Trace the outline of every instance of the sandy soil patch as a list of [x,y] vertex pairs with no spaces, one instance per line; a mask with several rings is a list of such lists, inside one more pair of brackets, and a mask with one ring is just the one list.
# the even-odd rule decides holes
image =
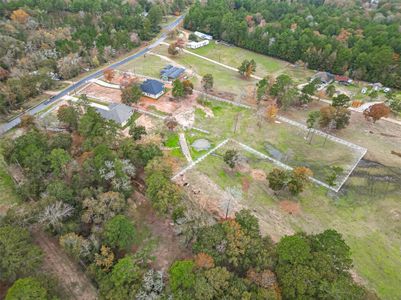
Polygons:
[[40,230],[35,230],[33,234],[35,242],[42,248],[44,255],[43,270],[52,274],[57,278],[61,285],[65,289],[66,293],[71,296],[67,299],[77,299],[94,300],[98,298],[96,290],[88,278],[74,262],[61,250],[56,241],[48,236]]
[[258,169],[255,169],[251,170],[251,175],[254,180],[261,181],[266,181],[267,176],[265,172],[262,170]]
[[228,217],[235,217],[235,213],[241,210],[243,207],[239,200],[232,197],[228,192],[223,190],[207,176],[202,173],[195,170],[191,170],[177,179],[177,183],[182,186],[183,186],[187,193],[201,209],[210,213],[211,214],[220,218],[226,218],[227,208],[228,206]]
[[297,202],[286,200],[282,200],[284,201],[280,201],[279,205],[282,210],[291,215],[298,215],[300,212],[301,211],[300,204]]
[[154,129],[156,125],[153,118],[147,115],[141,115],[135,122],[136,126],[141,126],[145,127],[145,128],[147,132],[152,130]]
[[104,87],[94,83],[90,84],[82,90],[81,89],[80,94],[86,94],[89,98],[93,98],[102,101],[107,102],[120,103],[121,101],[121,92],[120,90]]
[[137,210],[135,220],[138,226],[146,226],[151,232],[151,236],[157,240],[157,244],[155,248],[150,254],[156,259],[152,263],[152,267],[157,270],[166,271],[175,260],[179,260],[191,257],[191,252],[186,248],[184,246],[175,232],[172,220],[163,218],[157,215],[151,206],[148,200],[142,201],[141,205],[137,207]]

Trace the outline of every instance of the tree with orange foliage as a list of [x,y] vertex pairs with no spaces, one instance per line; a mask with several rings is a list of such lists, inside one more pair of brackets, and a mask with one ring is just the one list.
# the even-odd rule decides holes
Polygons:
[[214,267],[215,266],[213,257],[205,253],[201,252],[196,255],[194,259],[195,264],[200,268],[209,269]]
[[11,15],[11,20],[15,21],[21,24],[25,24],[30,16],[29,14],[24,11],[24,10],[20,8],[20,9],[15,10]]
[[383,103],[379,103],[375,104],[366,109],[363,113],[366,119],[368,120],[372,120],[373,122],[374,123],[384,117],[388,117],[390,113],[390,108]]
[[23,128],[30,128],[34,126],[35,124],[35,117],[31,115],[27,114],[24,115],[20,117],[21,121],[20,126]]
[[115,71],[112,69],[105,69],[103,73],[104,77],[106,80],[107,81],[111,82],[115,76]]
[[277,116],[278,110],[278,108],[276,104],[273,104],[269,105],[266,111],[266,114],[269,121],[274,121]]

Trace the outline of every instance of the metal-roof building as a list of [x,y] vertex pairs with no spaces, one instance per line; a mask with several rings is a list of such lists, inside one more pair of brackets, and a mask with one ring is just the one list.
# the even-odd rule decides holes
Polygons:
[[195,31],[194,34],[199,37],[199,38],[208,40],[212,40],[214,38],[211,35],[205,34],[201,32]]
[[160,77],[164,80],[169,81],[174,80],[180,77],[185,71],[185,68],[175,67],[171,65],[167,65],[166,67],[162,69],[160,73]]
[[154,99],[158,99],[164,92],[164,85],[162,82],[152,79],[148,79],[140,85],[141,89],[144,95]]

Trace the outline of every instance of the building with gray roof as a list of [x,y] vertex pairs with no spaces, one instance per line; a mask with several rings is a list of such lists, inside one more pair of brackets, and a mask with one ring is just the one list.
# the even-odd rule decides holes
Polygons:
[[125,126],[132,115],[134,111],[132,107],[126,105],[121,103],[113,103],[108,106],[107,109],[98,108],[96,109],[99,114],[104,118],[108,120],[111,120],[115,122],[119,125],[123,127]]

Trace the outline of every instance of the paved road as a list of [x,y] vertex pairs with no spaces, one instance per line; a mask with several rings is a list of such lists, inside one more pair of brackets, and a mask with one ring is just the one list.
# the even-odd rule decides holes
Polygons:
[[[91,74],[79,80],[48,100],[46,100],[38,105],[26,111],[25,114],[34,115],[43,110],[47,108],[57,102],[63,97],[67,95],[71,92],[82,86],[92,79],[99,77],[103,74],[104,69],[114,69],[135,59],[143,55],[161,43],[166,39],[167,35],[166,33],[163,33],[160,38],[159,38],[152,44],[138,52],[123,59]],[[21,121],[20,117],[17,117],[6,123],[0,126],[0,135],[17,126],[18,126]],[[168,31],[173,29],[181,22],[184,17],[184,14],[174,21],[163,28]]]

